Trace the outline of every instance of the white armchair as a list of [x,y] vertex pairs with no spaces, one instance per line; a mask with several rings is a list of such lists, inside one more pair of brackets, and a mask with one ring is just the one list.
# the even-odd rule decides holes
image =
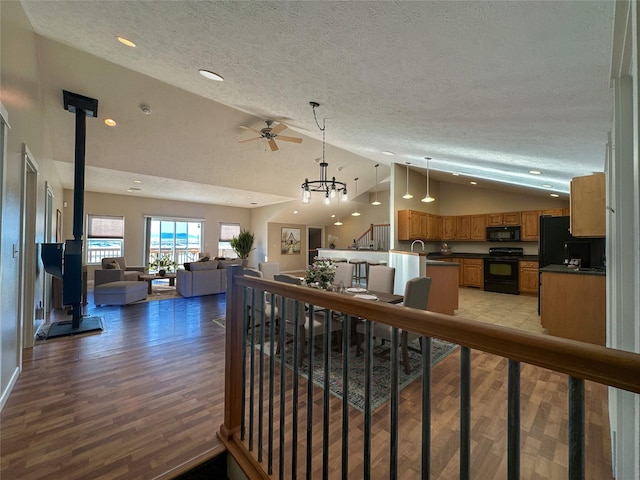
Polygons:
[[102,269],[95,270],[94,275],[94,287],[103,284],[118,281],[138,281],[138,275],[146,272],[146,267],[142,266],[127,266],[126,261],[124,257],[111,257],[102,259]]

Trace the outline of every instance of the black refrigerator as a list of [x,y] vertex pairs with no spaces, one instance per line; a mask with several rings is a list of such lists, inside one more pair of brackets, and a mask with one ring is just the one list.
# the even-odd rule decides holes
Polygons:
[[[560,265],[564,264],[567,253],[565,249],[565,244],[569,243],[570,247],[576,252],[578,252],[578,257],[587,257],[582,259],[584,267],[603,267],[605,250],[605,238],[595,238],[575,237],[570,234],[570,216],[541,216],[539,226],[539,251],[538,256],[539,264],[539,268],[554,264]],[[538,313],[540,313],[540,297],[538,303]],[[572,252],[568,252],[571,257],[573,257]]]

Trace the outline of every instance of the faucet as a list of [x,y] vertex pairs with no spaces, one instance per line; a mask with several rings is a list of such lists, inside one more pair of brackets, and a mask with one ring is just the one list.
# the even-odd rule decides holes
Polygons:
[[423,241],[419,239],[415,240],[414,240],[411,245],[411,251],[413,254],[413,251],[415,243],[419,242],[422,246],[422,250],[424,253],[425,247],[425,245]]

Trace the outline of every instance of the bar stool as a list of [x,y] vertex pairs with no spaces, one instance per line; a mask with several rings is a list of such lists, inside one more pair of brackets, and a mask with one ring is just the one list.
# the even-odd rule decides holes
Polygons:
[[367,284],[368,286],[369,273],[370,267],[373,266],[383,265],[387,266],[387,261],[375,261],[371,260],[366,262],[366,278]]
[[[354,265],[354,272],[353,279],[356,285],[359,287],[364,279],[366,282],[366,268],[367,261],[363,259],[350,259],[349,262]],[[365,272],[362,272],[362,266],[365,266]]]

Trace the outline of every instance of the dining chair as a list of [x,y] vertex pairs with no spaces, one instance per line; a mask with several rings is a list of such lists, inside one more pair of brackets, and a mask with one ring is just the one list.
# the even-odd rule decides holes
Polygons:
[[[250,288],[247,292],[246,307],[248,312],[249,320],[253,312],[255,319],[254,327],[260,327],[262,320],[262,312],[264,311],[265,324],[268,325],[271,320],[272,310],[275,319],[278,319],[278,310],[276,306],[273,310],[272,308],[272,304],[267,301],[267,293],[261,290],[255,289],[255,295],[253,295]],[[246,276],[250,276],[258,278],[263,278],[263,273],[258,270],[251,268],[243,268],[243,274]],[[247,331],[252,326],[250,322],[247,326]]]
[[344,263],[336,263],[336,269],[335,274],[333,282],[334,285],[341,285],[347,288],[352,286],[354,268],[354,264],[350,263],[342,262]]
[[[323,335],[325,331],[326,319],[324,312],[314,312],[313,320],[309,316],[309,312],[306,311],[304,302],[298,302],[297,312],[299,320],[298,345],[299,345],[297,362],[301,365],[305,355],[305,348],[309,330],[313,324],[313,338]],[[284,299],[280,296],[276,296],[277,304],[279,312],[284,312],[284,318],[280,321],[285,325],[286,333],[294,335],[296,309],[296,300],[289,298]],[[295,285],[302,285],[302,280],[298,277],[288,274],[280,274],[274,276],[274,280]],[[341,322],[337,322],[330,319],[331,323],[330,332],[341,331],[342,327]],[[311,352],[313,351],[313,345],[309,345]],[[280,350],[280,345],[278,345],[278,353]]]
[[372,265],[369,269],[369,276],[367,286],[367,290],[388,293],[393,293],[395,277],[395,268],[382,265]]
[[278,262],[260,262],[258,266],[260,271],[262,272],[264,278],[268,280],[274,280],[274,275],[280,274],[280,267]]
[[[431,277],[417,277],[408,280],[405,286],[404,299],[402,305],[406,307],[422,310],[426,310],[431,282]],[[410,371],[409,356],[409,343],[420,337],[417,334],[401,329],[399,333],[400,335],[401,351],[404,370],[407,375]],[[374,323],[373,327],[373,337],[381,339],[391,341],[392,327],[382,324]],[[361,353],[360,346],[364,338],[365,328],[366,324],[363,322],[358,324],[356,330],[358,334],[357,356]]]

